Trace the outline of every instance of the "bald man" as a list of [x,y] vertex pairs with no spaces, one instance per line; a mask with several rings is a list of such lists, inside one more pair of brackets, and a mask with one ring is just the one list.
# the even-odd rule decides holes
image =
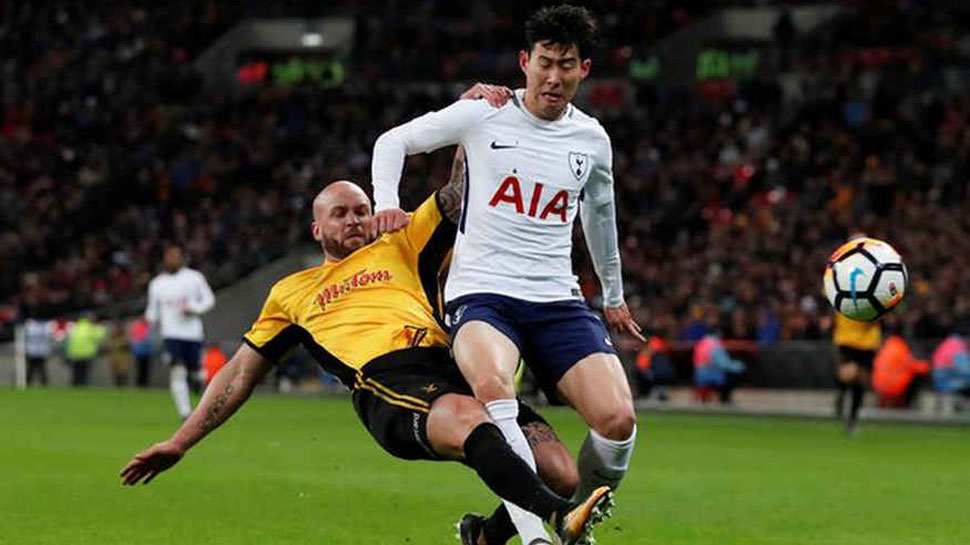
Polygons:
[[[547,423],[524,405],[520,422],[525,434],[533,438],[540,471],[562,495],[554,493],[509,446],[469,388],[449,355],[447,335],[441,325],[439,275],[454,240],[463,184],[459,168],[449,183],[426,200],[411,216],[406,229],[376,238],[369,198],[357,185],[343,180],[329,185],[313,200],[312,234],[325,253],[324,263],[286,277],[274,285],[260,314],[235,355],[214,378],[197,408],[170,439],[138,453],[120,473],[125,485],[147,482],[177,462],[191,447],[231,416],[246,400],[273,363],[298,344],[305,346],[323,368],[340,379],[352,392],[353,405],[363,425],[386,452],[403,459],[456,460],[472,467],[495,494],[551,523],[562,542],[572,544],[584,539],[593,525],[606,517],[613,498],[607,487],[597,490],[577,506],[566,500],[578,478],[574,463]],[[476,529],[475,543],[486,543],[485,529]],[[543,539],[529,544],[552,543]]]

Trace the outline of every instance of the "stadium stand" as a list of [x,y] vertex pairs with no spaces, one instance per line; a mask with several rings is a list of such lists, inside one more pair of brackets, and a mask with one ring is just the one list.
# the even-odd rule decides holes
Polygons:
[[[307,7],[300,1],[230,10],[231,2],[104,2],[105,9],[87,11],[68,1],[42,5],[3,2],[0,153],[0,322],[10,323],[24,306],[49,316],[140,298],[159,261],[164,239],[183,240],[193,263],[217,286],[225,286],[309,238],[304,220],[308,199],[325,182],[343,177],[366,182],[373,137],[393,123],[454,100],[454,84],[486,78],[513,84],[516,70],[508,53],[517,47],[516,12],[495,11],[485,3],[423,2],[447,23],[428,29],[421,11],[363,1],[356,12],[358,29],[350,77],[344,86],[327,90],[262,85],[239,94],[205,89],[190,60],[244,15],[281,15]],[[674,338],[697,339],[718,323],[728,338],[759,341],[826,338],[831,320],[818,286],[827,253],[856,229],[893,241],[910,266],[912,292],[902,314],[907,335],[939,339],[970,314],[966,175],[970,166],[970,100],[966,72],[954,66],[970,57],[966,9],[888,2],[853,6],[817,32],[796,38],[793,55],[783,70],[769,69],[750,79],[685,86],[604,79],[591,83],[582,105],[598,114],[613,136],[623,258],[631,304],[648,328]],[[631,54],[700,18],[712,2],[688,12],[670,2],[652,2],[644,28],[616,15],[624,2],[603,2],[608,40],[594,70],[599,77],[624,75]],[[447,176],[450,156],[439,154],[409,161],[406,204],[411,205]],[[595,298],[596,280],[578,243],[577,259],[585,292]],[[327,10],[348,10],[349,1]],[[406,86],[405,81],[440,82]]]

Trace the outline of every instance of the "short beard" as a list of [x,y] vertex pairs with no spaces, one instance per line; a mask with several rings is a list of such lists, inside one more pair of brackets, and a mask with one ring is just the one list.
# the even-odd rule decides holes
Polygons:
[[367,242],[355,248],[349,248],[335,239],[324,238],[322,245],[324,251],[329,258],[333,258],[335,260],[342,260],[361,247],[363,247]]

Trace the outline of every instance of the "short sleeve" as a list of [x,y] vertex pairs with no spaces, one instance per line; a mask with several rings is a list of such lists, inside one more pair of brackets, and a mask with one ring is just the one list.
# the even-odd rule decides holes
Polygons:
[[301,342],[303,336],[301,328],[293,323],[281,304],[279,283],[271,291],[264,304],[259,316],[250,329],[244,336],[244,341],[262,355],[273,362],[277,362],[291,349]]
[[444,217],[438,202],[438,191],[423,202],[410,216],[410,223],[404,230],[404,235],[416,252],[422,253],[429,244],[445,244],[449,247],[453,245],[456,234],[456,226]]

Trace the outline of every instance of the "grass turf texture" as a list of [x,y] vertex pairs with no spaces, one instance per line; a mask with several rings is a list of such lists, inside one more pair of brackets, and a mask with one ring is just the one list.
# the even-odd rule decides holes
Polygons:
[[[454,544],[452,525],[465,510],[490,511],[496,502],[471,471],[456,463],[405,462],[386,456],[362,429],[347,399],[291,398],[257,394],[236,417],[195,448],[182,462],[147,486],[121,488],[116,474],[134,452],[169,435],[177,423],[166,391],[19,391],[1,390],[0,395],[0,543],[19,544],[363,544]],[[835,422],[645,414],[640,419],[640,438],[632,468],[618,495],[618,513],[596,533],[600,544],[852,544],[970,544],[966,515],[970,496],[970,431],[963,429],[864,424],[858,437],[847,440]],[[566,409],[546,409],[545,413],[574,453],[585,432],[578,418]]]

